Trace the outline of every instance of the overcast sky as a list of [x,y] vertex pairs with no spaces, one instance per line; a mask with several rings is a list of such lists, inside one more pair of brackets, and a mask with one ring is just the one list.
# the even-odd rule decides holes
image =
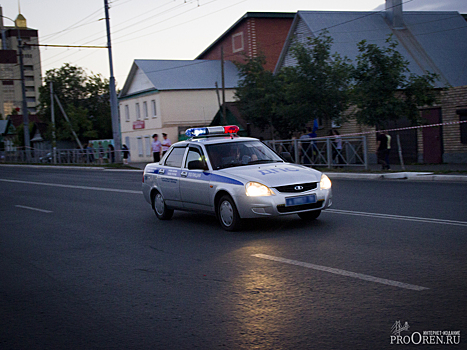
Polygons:
[[[279,0],[275,1],[269,0],[109,0],[114,68],[114,74],[120,89],[123,85],[134,59],[194,59],[247,12],[295,12],[299,10],[362,11],[383,10],[385,0]],[[27,20],[28,27],[39,30],[40,44],[82,45],[106,46],[107,42],[104,15],[104,0],[20,0],[21,12]],[[106,49],[41,48],[42,72],[61,67],[65,62],[84,68],[88,73],[101,74],[105,77],[110,76],[108,54]],[[467,14],[467,0],[403,0],[404,10],[445,11],[457,11]],[[18,14],[18,0],[0,1],[4,16],[15,19]],[[4,19],[4,26],[14,25],[9,19]]]

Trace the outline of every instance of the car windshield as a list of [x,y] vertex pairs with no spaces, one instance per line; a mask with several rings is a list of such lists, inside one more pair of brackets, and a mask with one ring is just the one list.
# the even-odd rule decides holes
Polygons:
[[278,162],[284,162],[281,158],[265,145],[259,141],[246,141],[244,142],[233,142],[207,145],[206,147],[209,159],[214,170],[232,167],[259,164]]

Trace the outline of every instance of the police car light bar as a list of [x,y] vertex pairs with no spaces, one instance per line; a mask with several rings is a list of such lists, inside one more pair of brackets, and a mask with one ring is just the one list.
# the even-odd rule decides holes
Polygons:
[[231,125],[227,126],[219,126],[211,127],[191,128],[186,130],[185,134],[189,137],[207,136],[210,135],[231,134],[235,134],[239,131],[239,127],[235,125]]

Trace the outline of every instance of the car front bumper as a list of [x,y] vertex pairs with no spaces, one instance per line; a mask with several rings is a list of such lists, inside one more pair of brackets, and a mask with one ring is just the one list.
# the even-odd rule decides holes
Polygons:
[[[332,205],[332,189],[327,190],[317,190],[304,192],[299,194],[290,194],[278,193],[275,190],[275,195],[259,197],[251,197],[247,196],[243,193],[236,196],[235,200],[239,214],[241,218],[254,218],[272,216],[278,216],[294,214],[309,211],[326,209]],[[301,196],[307,196],[315,194],[317,200],[313,203],[286,206],[286,198]]]

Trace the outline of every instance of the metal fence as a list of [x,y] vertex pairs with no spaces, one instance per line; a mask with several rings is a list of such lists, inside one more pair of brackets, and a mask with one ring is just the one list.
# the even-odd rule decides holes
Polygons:
[[265,141],[265,143],[279,154],[283,154],[290,155],[294,163],[317,167],[321,166],[330,168],[335,167],[362,167],[368,170],[367,145],[366,135],[360,136],[351,136],[347,137],[343,136],[338,138],[333,137],[301,139],[283,140],[273,140]]
[[[279,154],[286,152],[290,155],[292,162],[305,165],[317,167],[362,167],[368,170],[367,147],[367,140],[365,135],[361,136],[344,136],[340,137],[340,143],[335,137],[306,139],[278,140],[269,140],[264,142]],[[32,149],[28,151],[23,150],[7,151],[0,152],[0,161],[11,163],[68,164],[106,164],[115,162],[115,153],[120,151],[108,152],[110,151],[99,152],[95,149],[57,149],[55,154],[50,150],[42,150]]]
[[97,150],[82,149],[56,149],[55,156],[52,150],[42,150],[32,149],[30,150],[24,150],[4,151],[0,152],[0,158],[1,162],[14,163],[51,164],[106,164],[115,162],[115,152],[118,151],[110,152],[106,151],[102,152],[98,152]]

